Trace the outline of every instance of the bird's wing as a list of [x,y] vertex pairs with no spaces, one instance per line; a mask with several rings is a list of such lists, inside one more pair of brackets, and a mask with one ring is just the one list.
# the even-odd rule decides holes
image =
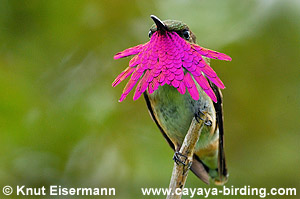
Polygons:
[[[194,154],[193,162],[191,168],[192,172],[199,178],[204,182],[207,184],[209,184],[209,180],[210,178],[206,168],[205,169],[204,165],[200,159],[195,155]],[[149,112],[153,120],[160,130],[166,140],[173,150],[175,151],[175,147],[173,143],[169,138],[160,125],[155,115],[150,101],[147,93],[145,92],[144,91],[144,96],[148,109]]]
[[213,83],[209,81],[210,84],[217,98],[217,103],[214,103],[214,107],[216,112],[217,124],[218,129],[219,127],[219,134],[218,161],[218,170],[220,182],[223,183],[227,181],[228,174],[227,169],[225,157],[224,144],[224,134],[223,119],[224,121],[223,114],[223,99],[222,94],[219,88],[216,87]]
[[155,113],[154,115],[153,109],[151,105],[151,103],[149,99],[148,95],[145,91],[144,94],[144,96],[147,106],[149,112],[151,117],[160,130],[166,140],[172,149],[175,150],[175,147],[173,143],[169,138],[160,125],[157,119],[156,118]]

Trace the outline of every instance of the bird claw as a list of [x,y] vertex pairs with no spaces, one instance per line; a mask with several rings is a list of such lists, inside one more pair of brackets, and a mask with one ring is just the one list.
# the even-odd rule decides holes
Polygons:
[[206,115],[200,110],[199,109],[198,113],[195,113],[195,118],[198,123],[200,122],[199,119],[203,121],[204,120],[201,116],[201,115],[204,116]]
[[[210,126],[212,125],[212,121],[207,118],[209,117],[206,117],[206,115],[203,111],[202,112],[199,108],[198,113],[195,114],[195,118],[198,123],[200,122],[200,120],[204,121],[204,123],[206,126]],[[203,116],[205,116],[205,117],[204,119]]]
[[[187,156],[180,153],[181,152],[176,151],[174,154],[173,159],[177,165],[181,165],[180,164],[183,166],[183,170],[181,171],[183,171],[182,175],[186,175],[190,168],[191,168],[192,164],[192,162],[190,161],[188,161],[188,157]],[[183,157],[184,159],[183,161],[182,158],[179,157]]]
[[207,126],[211,126],[212,125],[212,121],[207,118],[204,122],[205,125]]
[[187,166],[187,169],[185,170],[189,170],[191,168],[192,164],[192,162],[189,162]]
[[[174,154],[173,159],[177,165],[182,164],[180,165],[186,166],[187,158],[187,156],[180,153],[181,152],[176,151]],[[182,158],[179,157],[183,157],[184,159],[183,161]]]

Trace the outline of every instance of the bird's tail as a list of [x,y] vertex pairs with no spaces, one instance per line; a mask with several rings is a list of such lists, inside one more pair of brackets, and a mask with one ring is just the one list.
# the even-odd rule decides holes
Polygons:
[[211,181],[216,185],[223,185],[227,182],[228,178],[228,175],[226,167],[221,169],[217,168],[213,169],[208,167],[206,164],[201,161],[197,155],[194,155],[194,159],[193,163],[191,167],[192,172],[199,178],[207,184],[210,184],[210,180]]

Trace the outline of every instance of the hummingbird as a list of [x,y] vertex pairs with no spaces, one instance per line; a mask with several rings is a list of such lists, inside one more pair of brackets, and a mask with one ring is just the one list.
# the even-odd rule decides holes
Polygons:
[[174,20],[166,20],[162,21],[157,17],[151,14],[151,17],[154,22],[150,29],[149,34],[150,41],[125,50],[116,54],[114,59],[135,55],[130,61],[128,66],[112,83],[113,88],[131,75],[130,79],[124,89],[119,102],[123,101],[136,84],[137,84],[133,100],[136,100],[143,94],[151,117],[168,143],[175,152],[174,157],[175,161],[179,161],[178,153],[192,121],[194,117],[199,121],[204,114],[208,116],[194,150],[193,162],[190,168],[195,175],[208,185],[211,181],[217,185],[221,185],[227,182],[228,175],[225,158],[224,145],[223,106],[221,89],[225,88],[224,84],[219,78],[214,70],[210,66],[210,59],[215,59],[231,61],[231,57],[225,54],[204,48],[196,44],[196,37],[186,24],[180,21]]

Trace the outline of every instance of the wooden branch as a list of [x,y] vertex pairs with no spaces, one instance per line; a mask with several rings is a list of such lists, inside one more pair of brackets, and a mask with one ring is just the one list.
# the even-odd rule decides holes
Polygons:
[[189,165],[191,165],[193,160],[194,149],[197,142],[200,136],[202,129],[204,125],[204,121],[199,119],[199,123],[194,117],[180,149],[179,153],[186,156],[187,158],[185,162],[186,163],[185,165],[174,162],[174,165],[169,187],[172,191],[171,195],[167,195],[167,199],[180,199],[182,195],[176,195],[176,189],[180,188],[181,190],[180,194],[181,193],[186,181],[189,168]]

